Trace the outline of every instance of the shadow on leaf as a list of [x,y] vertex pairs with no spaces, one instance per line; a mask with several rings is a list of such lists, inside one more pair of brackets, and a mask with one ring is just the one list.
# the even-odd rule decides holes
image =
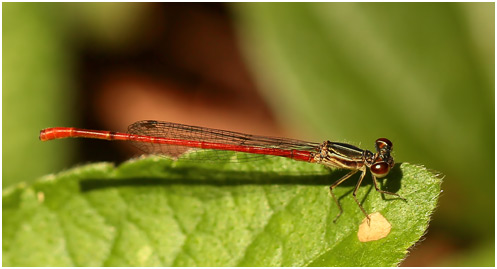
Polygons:
[[[248,185],[319,185],[328,186],[346,174],[347,170],[331,169],[327,172],[323,174],[288,174],[264,172],[229,171],[196,167],[185,167],[175,168],[169,167],[166,174],[162,176],[132,177],[114,179],[90,178],[83,178],[79,180],[80,190],[84,192],[106,188],[127,187],[181,185],[204,185],[225,186]],[[380,189],[392,192],[398,191],[401,186],[402,173],[400,169],[400,164],[396,164],[385,181],[384,179],[379,179]],[[350,187],[356,185],[360,173],[358,173],[338,186],[340,187]],[[369,171],[366,179],[362,182],[362,186],[369,185],[373,185]]]

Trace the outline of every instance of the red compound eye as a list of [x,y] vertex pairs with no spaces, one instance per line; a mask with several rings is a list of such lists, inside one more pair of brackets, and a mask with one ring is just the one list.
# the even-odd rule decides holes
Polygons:
[[390,170],[390,166],[385,162],[376,162],[378,163],[374,163],[370,168],[370,169],[372,173],[375,177],[380,178],[384,177],[388,174]]
[[390,148],[390,151],[393,147],[393,143],[389,140],[386,138],[380,138],[376,140],[376,145],[378,149],[379,150],[388,147]]

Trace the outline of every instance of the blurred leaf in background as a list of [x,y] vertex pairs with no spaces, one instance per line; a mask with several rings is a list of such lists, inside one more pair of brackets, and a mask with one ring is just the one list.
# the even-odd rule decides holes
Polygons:
[[[3,187],[19,182],[28,182],[44,174],[58,171],[70,165],[74,152],[74,144],[67,141],[61,141],[48,147],[42,145],[38,139],[39,131],[44,128],[72,124],[78,121],[77,113],[82,109],[83,97],[75,89],[80,89],[82,83],[78,81],[77,71],[79,57],[76,53],[84,40],[91,40],[91,42],[117,50],[126,46],[134,33],[140,30],[137,22],[142,15],[144,5],[129,3],[123,4],[109,3],[2,3],[3,7],[3,112],[3,179],[2,183]],[[25,166],[29,163],[29,169]]]
[[[3,169],[2,174],[3,178],[2,183],[3,187],[22,181],[31,181],[42,174],[55,171],[62,168],[60,159],[47,157],[49,151],[44,151],[39,145],[39,141],[37,137],[39,130],[57,122],[62,123],[66,122],[69,115],[67,112],[74,103],[74,93],[71,89],[72,75],[71,55],[64,43],[63,33],[65,29],[59,14],[60,9],[53,5],[25,3],[2,3],[3,11],[3,47],[2,116],[3,137],[2,144]],[[67,156],[70,150],[64,142],[54,146],[50,152],[56,152],[62,156]]]

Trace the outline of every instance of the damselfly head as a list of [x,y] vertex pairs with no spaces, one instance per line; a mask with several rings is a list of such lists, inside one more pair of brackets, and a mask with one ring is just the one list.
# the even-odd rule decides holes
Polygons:
[[373,163],[370,167],[372,173],[375,177],[380,178],[384,177],[389,174],[390,169],[394,166],[394,162],[393,158],[390,154],[393,149],[393,143],[389,140],[385,138],[380,138],[376,140],[376,151],[377,149],[376,157]]
[[378,138],[375,143],[376,149],[378,152],[382,152],[391,151],[393,150],[393,143],[389,140],[386,138]]
[[375,162],[370,168],[370,169],[372,173],[375,177],[380,178],[385,177],[389,172],[392,167],[386,162]]

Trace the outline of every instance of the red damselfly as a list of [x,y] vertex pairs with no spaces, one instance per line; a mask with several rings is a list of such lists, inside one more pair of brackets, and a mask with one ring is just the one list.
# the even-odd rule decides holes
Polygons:
[[353,191],[353,197],[363,213],[369,218],[367,213],[355,196],[369,167],[375,188],[380,193],[392,195],[404,200],[400,195],[379,189],[377,178],[385,177],[395,164],[390,152],[394,149],[392,142],[385,138],[380,138],[375,141],[376,153],[343,143],[326,141],[322,143],[315,143],[283,138],[252,135],[236,132],[151,120],[137,121],[129,126],[127,133],[83,129],[68,127],[62,127],[48,128],[41,131],[39,138],[42,141],[72,137],[112,140],[133,141],[135,145],[146,153],[153,154],[167,155],[176,157],[189,149],[207,149],[243,152],[257,154],[278,156],[300,161],[322,164],[329,167],[334,167],[352,170],[330,186],[330,192],[340,211],[334,221],[342,214],[343,210],[333,191],[337,186],[355,174],[360,171],[361,175]]

